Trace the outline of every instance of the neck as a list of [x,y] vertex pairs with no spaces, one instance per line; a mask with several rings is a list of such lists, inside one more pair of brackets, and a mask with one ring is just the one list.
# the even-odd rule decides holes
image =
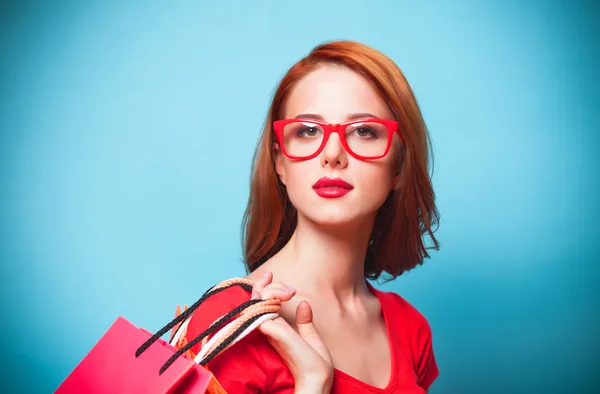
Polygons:
[[282,277],[291,284],[295,283],[301,290],[342,299],[352,298],[367,290],[364,277],[364,262],[369,241],[374,222],[374,218],[363,219],[343,226],[324,226],[299,215],[297,227],[290,240],[277,255],[276,264],[279,272],[283,273]]

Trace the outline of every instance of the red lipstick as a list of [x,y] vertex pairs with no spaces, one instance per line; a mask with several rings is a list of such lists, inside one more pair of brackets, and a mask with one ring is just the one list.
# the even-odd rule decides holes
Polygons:
[[339,198],[345,195],[353,189],[353,186],[347,182],[339,178],[330,179],[332,178],[323,177],[316,182],[313,186],[313,190],[321,197],[326,198]]

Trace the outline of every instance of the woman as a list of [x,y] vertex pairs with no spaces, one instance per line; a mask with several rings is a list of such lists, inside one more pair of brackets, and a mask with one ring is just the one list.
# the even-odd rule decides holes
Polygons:
[[394,278],[422,263],[428,255],[422,236],[427,235],[433,240],[433,248],[439,248],[432,229],[439,222],[428,172],[429,136],[417,103],[405,78],[394,62],[376,50],[355,42],[342,41],[320,45],[290,69],[276,90],[254,160],[250,197],[244,220],[246,268],[255,284],[251,295],[239,287],[232,287],[210,298],[194,313],[185,336],[190,341],[218,318],[250,298],[277,298],[283,301],[279,318],[264,323],[255,331],[211,361],[207,365],[228,393],[425,393],[438,375],[430,328],[426,319],[399,295],[374,289],[365,279],[377,279],[384,271]]

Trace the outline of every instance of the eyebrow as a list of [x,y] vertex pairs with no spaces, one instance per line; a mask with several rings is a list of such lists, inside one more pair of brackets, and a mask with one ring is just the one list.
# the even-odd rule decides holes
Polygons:
[[[372,118],[379,119],[379,117],[370,113],[353,113],[349,115],[348,115],[346,119],[347,120],[352,120],[366,118]],[[295,119],[310,119],[319,120],[323,121],[324,120],[323,116],[316,114],[300,114],[295,117]]]

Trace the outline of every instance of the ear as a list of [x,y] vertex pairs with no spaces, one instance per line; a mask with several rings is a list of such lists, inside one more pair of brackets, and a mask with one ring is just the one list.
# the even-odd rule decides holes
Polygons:
[[400,189],[400,176],[398,173],[398,175],[394,177],[391,190],[397,191],[396,190]]
[[285,169],[283,163],[284,158],[280,148],[278,144],[274,142],[273,146],[274,150],[275,168],[277,174],[281,182],[286,186]]
[[393,191],[398,190],[400,189],[401,183],[401,176],[404,165],[405,152],[403,148],[402,151],[401,156],[397,157],[396,160],[395,166],[396,170],[394,176],[392,180],[392,189]]
[[399,190],[401,185],[401,179],[402,167],[400,166],[396,172],[392,180],[391,190],[396,191],[394,190]]

